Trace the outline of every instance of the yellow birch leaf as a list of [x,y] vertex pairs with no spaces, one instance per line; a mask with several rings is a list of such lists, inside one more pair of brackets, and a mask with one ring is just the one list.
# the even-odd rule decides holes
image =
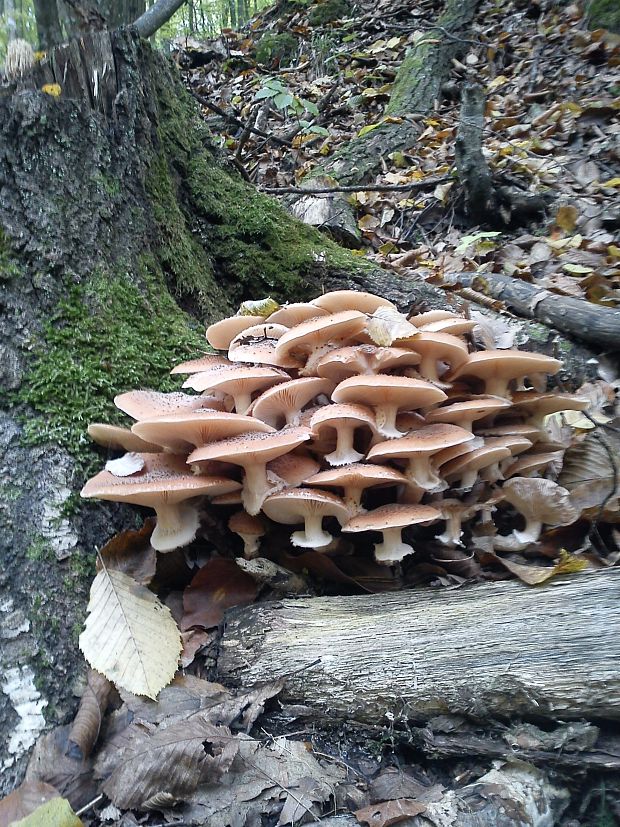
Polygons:
[[573,205],[563,205],[558,210],[555,219],[555,224],[563,230],[568,233],[572,232],[574,230],[578,216],[578,211]]
[[608,188],[616,188],[620,187],[620,177],[615,177],[605,182],[601,182],[601,186]]
[[90,666],[103,674],[118,687],[134,694],[156,699],[158,692],[174,678],[181,649],[180,633],[169,609],[160,602],[154,593],[121,571],[103,568],[96,576],[92,584],[85,628],[79,639],[79,646]]
[[46,802],[40,806],[29,815],[22,819],[11,823],[11,827],[83,827],[83,823],[75,814],[67,800],[63,798],[56,797]]

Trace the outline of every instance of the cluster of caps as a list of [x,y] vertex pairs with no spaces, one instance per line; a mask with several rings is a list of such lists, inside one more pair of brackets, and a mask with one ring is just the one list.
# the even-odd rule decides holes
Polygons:
[[115,397],[116,406],[135,420],[131,430],[93,423],[88,432],[100,444],[132,453],[110,463],[82,489],[82,496],[134,503],[155,509],[158,520],[151,544],[163,552],[191,543],[198,529],[200,498],[207,497],[213,505],[243,505],[229,520],[229,527],[244,538],[246,556],[255,556],[269,520],[298,527],[290,536],[293,546],[329,551],[333,546],[332,530],[383,533],[375,548],[376,560],[392,565],[415,550],[402,537],[403,528],[445,520],[445,530],[435,539],[451,547],[462,543],[463,523],[505,498],[525,517],[526,528],[498,538],[497,548],[520,549],[536,538],[543,524],[566,525],[578,518],[565,491],[543,476],[547,467],[562,454],[545,429],[545,417],[558,411],[584,409],[588,401],[566,394],[544,392],[548,375],[556,374],[562,363],[547,356],[515,350],[473,350],[470,340],[474,322],[447,311],[430,311],[405,318],[389,300],[359,291],[335,291],[309,302],[279,306],[270,300],[243,304],[239,314],[209,326],[206,339],[216,352],[175,367],[171,373],[189,375],[183,386],[195,394],[134,391]]

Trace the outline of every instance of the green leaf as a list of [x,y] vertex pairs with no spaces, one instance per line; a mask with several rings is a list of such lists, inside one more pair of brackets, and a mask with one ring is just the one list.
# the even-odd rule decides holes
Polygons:
[[307,130],[311,133],[327,137],[330,135],[329,131],[325,128],[317,125],[313,125]]
[[304,99],[300,99],[304,106],[307,111],[314,116],[318,116],[319,112],[318,106],[314,102]]
[[286,92],[282,92],[275,95],[273,98],[274,105],[279,109],[285,109],[293,104],[294,99],[292,95]]
[[263,86],[254,96],[253,100],[258,100],[275,97],[278,93],[278,91],[274,90],[267,86]]
[[495,238],[501,235],[501,232],[497,231],[483,231],[463,237],[456,249],[456,252],[463,252],[470,246],[483,239],[490,238]]
[[54,798],[39,807],[27,817],[13,823],[12,827],[83,827],[83,823],[75,814],[67,800],[62,798]]

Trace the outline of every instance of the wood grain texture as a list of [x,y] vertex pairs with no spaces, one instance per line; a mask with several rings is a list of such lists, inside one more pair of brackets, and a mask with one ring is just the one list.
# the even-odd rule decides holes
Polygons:
[[532,588],[515,581],[475,585],[451,591],[423,589],[392,594],[288,600],[231,611],[224,631],[218,664],[219,678],[246,686],[290,673],[283,699],[311,706],[320,717],[386,724],[392,715],[398,720],[423,721],[442,713],[468,714],[477,718],[526,716],[562,719],[593,717],[618,719],[620,710],[620,569],[580,574],[550,581],[548,585]]

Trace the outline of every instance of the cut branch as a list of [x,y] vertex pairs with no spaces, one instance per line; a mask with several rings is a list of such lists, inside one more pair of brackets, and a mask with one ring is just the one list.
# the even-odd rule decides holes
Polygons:
[[[465,714],[481,721],[493,717],[534,716],[547,719],[620,718],[620,674],[615,666],[620,656],[620,639],[615,631],[620,620],[620,605],[617,600],[620,570],[576,575],[533,590],[516,581],[472,586],[456,591],[419,590],[366,596],[288,600],[273,604],[258,605],[231,613],[224,631],[218,664],[219,678],[245,686],[291,674],[284,690],[285,700],[310,706],[318,720],[342,719],[380,723],[395,715],[399,720],[424,721],[443,713]],[[322,663],[295,676],[295,670],[319,657]]]
[[146,38],[150,37],[169,20],[172,16],[187,0],[158,0],[133,23],[141,37]]
[[426,179],[418,181],[414,181],[404,184],[348,185],[318,187],[310,187],[306,188],[293,186],[285,187],[261,188],[261,191],[270,194],[281,194],[294,193],[306,195],[318,194],[326,194],[342,192],[375,192],[404,191],[430,188],[447,181],[451,180],[450,176],[441,176],[437,177],[430,177]]

